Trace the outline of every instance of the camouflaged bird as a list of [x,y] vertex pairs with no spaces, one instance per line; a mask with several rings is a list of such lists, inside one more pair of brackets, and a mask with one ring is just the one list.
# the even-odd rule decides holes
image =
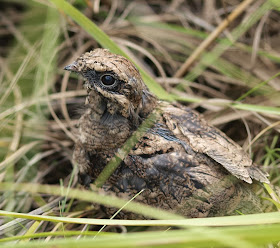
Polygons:
[[[200,217],[230,215],[236,214],[236,210],[246,213],[261,212],[261,207],[258,198],[254,193],[251,186],[252,180],[268,183],[267,175],[253,165],[251,160],[241,147],[219,130],[211,126],[196,112],[183,106],[177,107],[169,103],[159,101],[148,89],[134,65],[124,57],[112,53],[105,49],[96,49],[84,54],[64,69],[81,74],[85,80],[85,87],[88,93],[86,109],[79,121],[79,133],[73,156],[79,167],[80,179],[84,185],[88,185],[96,179],[106,165],[132,134],[156,107],[160,108],[159,115],[156,123],[145,133],[102,187],[107,194],[112,194],[129,199],[141,190],[145,189],[135,200],[189,217]],[[124,212],[121,218],[139,218]],[[107,208],[107,213],[113,213],[112,209]]]

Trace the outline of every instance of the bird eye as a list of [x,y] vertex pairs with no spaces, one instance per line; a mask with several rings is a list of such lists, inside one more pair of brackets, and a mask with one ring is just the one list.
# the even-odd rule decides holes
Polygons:
[[115,83],[116,79],[112,76],[110,75],[106,75],[106,74],[102,76],[101,79],[102,84],[106,86],[111,86]]

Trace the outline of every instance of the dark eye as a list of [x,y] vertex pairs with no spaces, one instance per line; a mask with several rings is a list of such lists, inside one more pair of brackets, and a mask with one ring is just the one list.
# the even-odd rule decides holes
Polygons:
[[106,74],[102,76],[101,79],[102,84],[106,86],[111,86],[115,83],[116,79],[112,76],[110,75],[106,75]]

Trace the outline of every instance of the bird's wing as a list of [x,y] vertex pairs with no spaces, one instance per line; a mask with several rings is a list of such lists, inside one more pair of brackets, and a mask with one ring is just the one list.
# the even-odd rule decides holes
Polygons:
[[187,108],[180,109],[171,105],[163,107],[163,116],[169,129],[179,138],[186,142],[197,152],[206,154],[220,164],[235,176],[251,184],[253,178],[259,181],[269,183],[268,180],[262,171],[252,165],[252,161],[242,148],[218,129],[207,124],[207,123],[199,114],[192,110]]

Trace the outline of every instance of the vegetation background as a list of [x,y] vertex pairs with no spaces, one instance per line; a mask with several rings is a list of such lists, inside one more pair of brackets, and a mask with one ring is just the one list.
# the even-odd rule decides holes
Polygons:
[[[134,1],[118,0],[28,0],[2,0],[0,15],[0,83],[0,217],[1,247],[105,247],[278,247],[280,238],[280,189],[280,142],[279,137],[280,125],[280,2],[276,0],[138,0]],[[63,71],[63,67],[71,62],[81,54],[97,47],[104,47],[129,57],[137,64],[147,85],[161,99],[180,102],[188,105],[202,113],[209,122],[218,127],[247,150],[255,162],[270,174],[271,185],[263,185],[258,192],[263,204],[265,213],[255,215],[183,220],[178,216],[132,202],[128,203],[120,199],[101,196],[94,192],[83,190],[78,184],[76,167],[71,160],[77,120],[86,95],[82,87],[82,79]],[[106,220],[97,203],[128,209],[154,219],[145,221]]]

